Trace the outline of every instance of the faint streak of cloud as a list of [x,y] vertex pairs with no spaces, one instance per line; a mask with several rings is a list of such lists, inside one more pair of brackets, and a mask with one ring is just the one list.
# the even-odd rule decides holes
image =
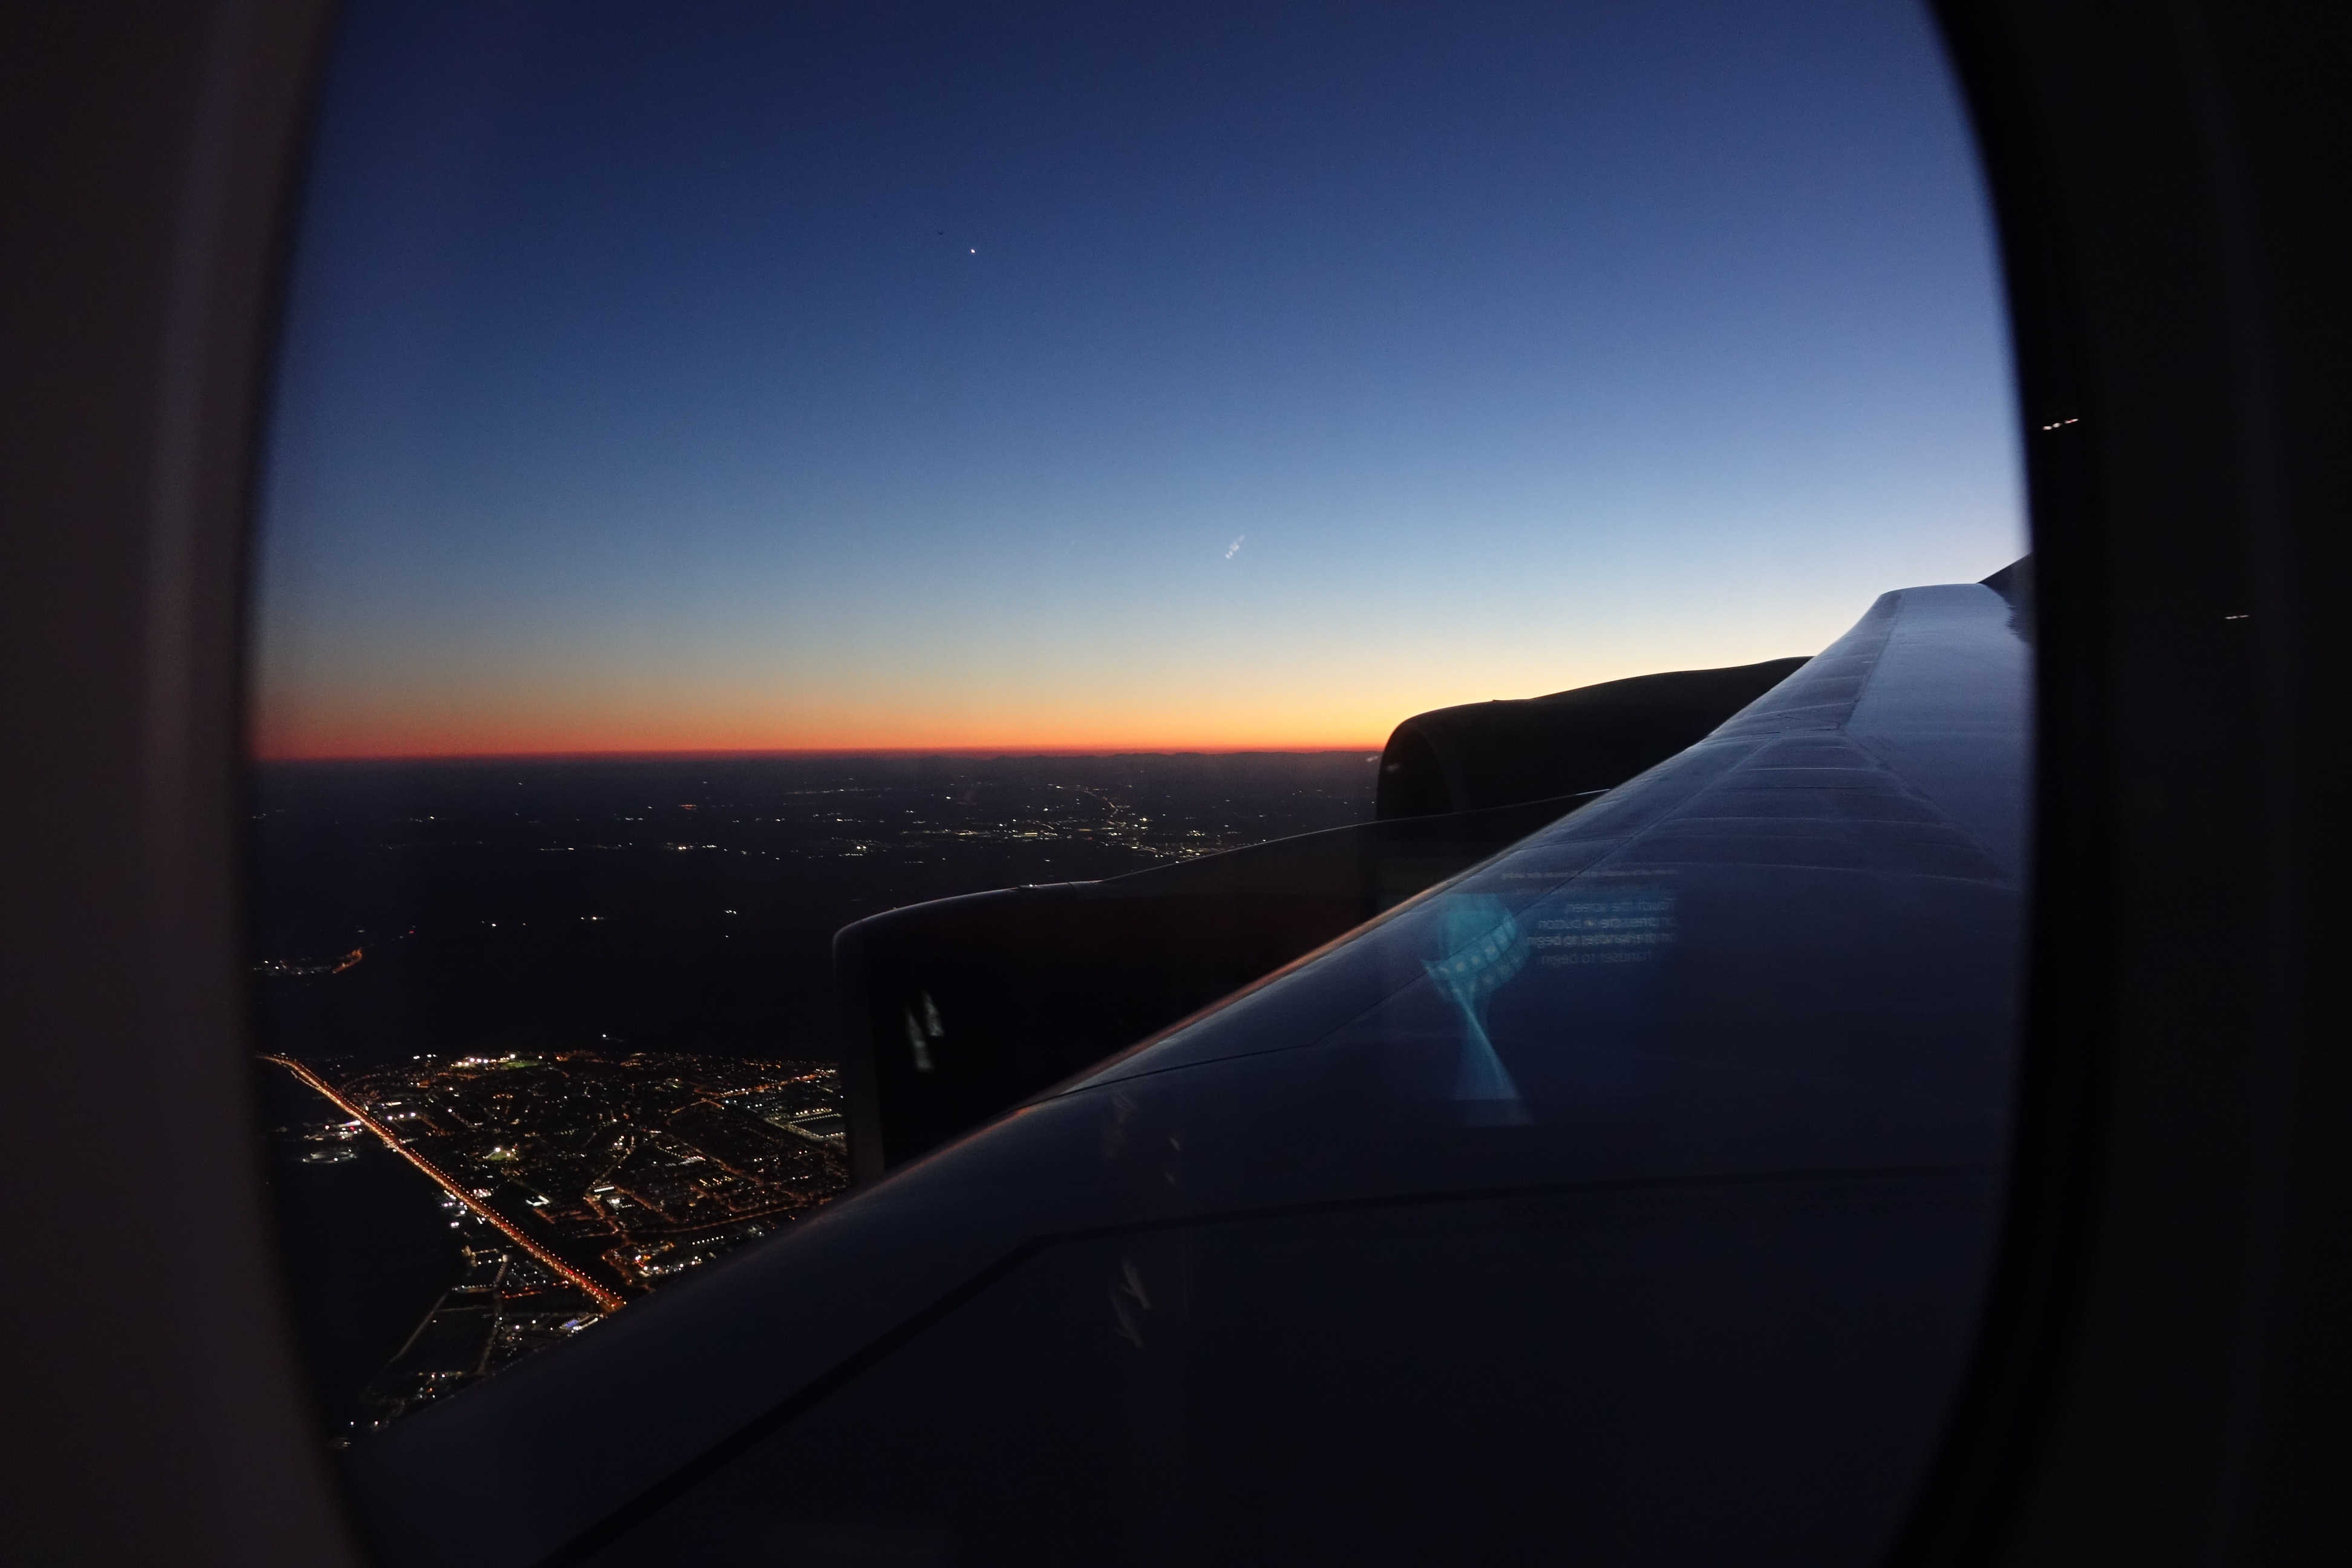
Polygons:
[[1247,535],[1244,534],[1236,537],[1225,552],[1224,558],[1231,561],[1242,547]]

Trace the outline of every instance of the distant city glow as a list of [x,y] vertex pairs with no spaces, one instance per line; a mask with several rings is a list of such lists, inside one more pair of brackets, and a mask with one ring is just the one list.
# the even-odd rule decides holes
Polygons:
[[1639,674],[1813,653],[1892,587],[1983,578],[2024,550],[2012,395],[1992,246],[1965,125],[1924,10],[1863,0],[1460,4],[1330,26],[1323,10],[1254,5],[944,10],[918,27],[856,7],[560,7],[476,0],[354,0],[341,30],[297,257],[257,554],[252,747],[264,759],[645,752],[1248,751],[1376,748],[1412,712]]

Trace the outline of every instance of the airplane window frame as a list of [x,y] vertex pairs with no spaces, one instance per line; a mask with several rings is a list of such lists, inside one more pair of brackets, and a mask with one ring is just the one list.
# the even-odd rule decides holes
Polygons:
[[[2345,545],[2328,531],[2344,481],[2319,432],[2342,426],[2341,316],[2318,258],[2346,138],[2324,71],[2342,39],[2289,6],[1952,4],[1942,6],[2000,199],[2029,418],[2077,433],[2070,459],[2035,459],[2044,781],[2034,1058],[2019,1237],[1965,1425],[1906,1551],[1908,1563],[2180,1558],[2190,1541],[2222,1557],[2343,1543],[2352,1519],[2324,1464],[2342,1369],[2326,1339],[2345,1267],[2324,1215],[2352,1182],[2326,1132],[2350,1096],[2327,1057],[2330,984],[2313,967],[2344,845],[2313,784],[2330,718],[2305,686],[2351,664],[2327,598]],[[21,1391],[53,1445],[40,1466],[11,1479],[58,1561],[355,1562],[293,1393],[245,1143],[243,1026],[235,963],[237,600],[249,460],[284,202],[323,6],[187,5],[142,16],[145,31],[43,21],[23,51],[53,69],[12,100],[75,176],[33,189],[18,212],[68,238],[11,258],[23,374],[77,395],[37,399],[9,437],[9,472],[43,508],[40,531],[10,530],[17,581],[39,584],[11,658],[28,765],[12,781],[11,818],[30,822],[12,909],[25,1026],[76,1044],[43,1066],[48,1120],[25,1121],[8,1158],[30,1174],[109,1128],[154,1140],[146,1171],[181,1184],[167,1215],[124,1213],[110,1184],[61,1203],[57,1221],[142,1243],[142,1268],[97,1275],[135,1289],[157,1257],[215,1273],[174,1303],[187,1335],[131,1348],[127,1309],[74,1317],[21,1303],[40,1340],[116,1358],[121,1381],[46,1376]],[[96,1455],[142,1478],[135,1507],[93,1479]],[[2242,616],[2246,641],[2216,646],[2210,626]],[[2168,1130],[2204,1119],[2215,1135],[2186,1145]],[[2222,738],[2185,757],[2182,734]]]

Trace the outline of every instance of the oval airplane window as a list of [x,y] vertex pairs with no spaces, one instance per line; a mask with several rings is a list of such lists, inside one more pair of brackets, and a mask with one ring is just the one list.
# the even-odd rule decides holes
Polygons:
[[272,1177],[319,1415],[387,1564],[1633,1562],[1863,1565],[1883,1553],[1941,1433],[1985,1288],[2004,1157],[2029,835],[2031,578],[1994,247],[1961,110],[1927,13],[1906,4],[573,5],[354,3],[331,61],[291,285],[257,560],[252,669],[256,976]]

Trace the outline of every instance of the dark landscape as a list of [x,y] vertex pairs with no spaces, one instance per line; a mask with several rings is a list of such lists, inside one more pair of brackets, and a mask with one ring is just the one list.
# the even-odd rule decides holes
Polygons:
[[323,1421],[341,1440],[450,1394],[816,1207],[842,1189],[831,937],[841,926],[885,909],[992,888],[1101,878],[1371,816],[1373,759],[1353,752],[1169,755],[279,763],[254,773],[255,973],[264,1106],[290,1276]]

